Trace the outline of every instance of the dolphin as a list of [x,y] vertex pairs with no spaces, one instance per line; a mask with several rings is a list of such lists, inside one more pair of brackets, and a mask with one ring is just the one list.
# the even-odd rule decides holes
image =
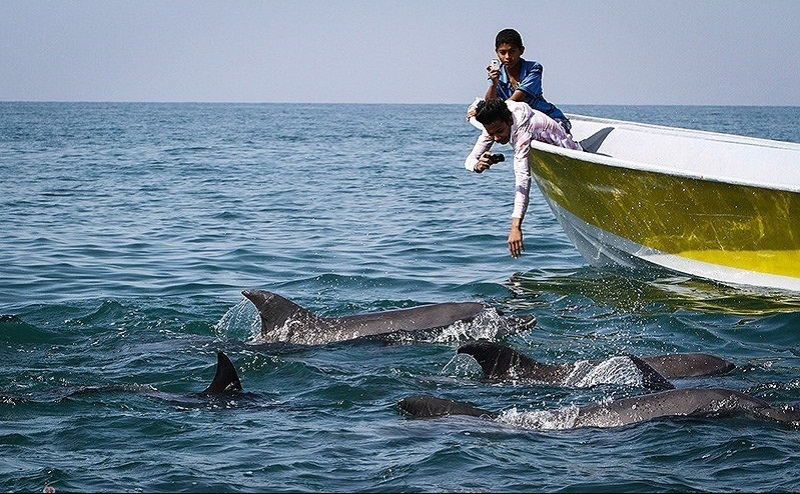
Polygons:
[[498,310],[477,302],[454,302],[430,304],[409,308],[328,318],[316,315],[282,296],[265,290],[242,290],[243,295],[252,302],[258,311],[260,317],[262,338],[268,343],[280,342],[309,345],[321,344],[389,333],[422,331],[443,328],[458,322],[471,322],[479,316],[493,311],[502,317],[502,320],[513,326],[530,327],[536,324],[535,316],[521,316],[505,315]]
[[73,388],[61,388],[56,391],[47,391],[28,394],[24,396],[16,396],[0,394],[0,403],[14,404],[18,402],[58,402],[76,396],[82,396],[103,393],[132,392],[186,405],[205,404],[210,399],[225,399],[232,396],[239,396],[246,399],[252,398],[253,394],[244,392],[236,370],[229,358],[222,352],[218,352],[215,375],[212,381],[203,391],[179,394],[163,392],[155,389],[148,385],[128,384],[114,384]]
[[[800,409],[787,406],[774,406],[765,401],[735,390],[720,388],[676,388],[642,359],[628,355],[645,376],[645,380],[652,382],[663,390],[655,392],[583,407],[550,410],[547,418],[538,417],[539,423],[555,418],[560,421],[558,428],[600,427],[605,428],[636,424],[656,419],[684,417],[716,417],[739,416],[772,421],[800,429]],[[399,409],[415,418],[429,418],[450,415],[462,415],[494,420],[522,426],[538,422],[525,418],[525,413],[494,412],[479,408],[467,403],[454,401],[427,395],[407,397],[396,404]]]
[[[578,408],[577,413],[570,415],[567,409],[550,411],[555,416],[570,416],[568,420],[556,428],[569,428],[590,427],[607,428],[642,423],[650,420],[683,417],[715,417],[738,416],[769,420],[800,429],[800,410],[790,407],[777,407],[757,398],[735,390],[720,388],[679,388],[615,400],[607,403]],[[415,418],[429,418],[450,415],[463,415],[488,419],[515,424],[526,424],[526,419],[515,420],[511,414],[490,411],[472,406],[471,404],[444,399],[428,395],[407,397],[398,403],[399,409]]]
[[[593,368],[610,360],[590,360],[559,364],[551,364],[541,363],[507,346],[484,339],[460,345],[456,353],[471,355],[481,367],[487,380],[517,380],[524,379],[553,385],[575,385],[582,370],[585,376],[586,367]],[[733,363],[718,357],[702,353],[678,353],[644,357],[641,358],[659,374],[668,379],[719,375],[727,373],[736,368]]]

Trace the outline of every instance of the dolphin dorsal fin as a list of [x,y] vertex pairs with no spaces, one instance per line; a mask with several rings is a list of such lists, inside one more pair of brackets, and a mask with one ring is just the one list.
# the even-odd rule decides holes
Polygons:
[[642,374],[642,383],[645,388],[653,392],[675,389],[675,386],[643,360],[635,355],[629,354],[627,356],[634,364]]
[[469,354],[474,357],[483,370],[485,379],[496,379],[524,370],[535,368],[541,364],[509,347],[485,340],[479,340],[462,345],[457,352]]
[[291,301],[275,293],[263,290],[245,290],[241,293],[254,304],[259,313],[262,325],[261,334],[266,335],[272,333],[274,330],[282,328],[286,325],[287,321],[312,321],[320,319],[311,312]]
[[207,395],[213,395],[225,393],[232,393],[242,391],[242,387],[236,370],[229,358],[222,352],[218,352],[217,360],[216,372],[212,383],[201,393]]

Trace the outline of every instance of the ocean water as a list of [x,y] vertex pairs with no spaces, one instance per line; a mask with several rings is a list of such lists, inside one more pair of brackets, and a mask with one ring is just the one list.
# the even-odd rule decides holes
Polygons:
[[[486,409],[530,412],[584,405],[643,392],[633,383],[561,387],[522,382],[483,383],[477,363],[455,353],[460,344],[482,337],[505,343],[540,361],[557,362],[602,359],[626,353],[704,352],[722,356],[738,365],[728,376],[678,380],[678,386],[727,386],[778,404],[800,404],[800,295],[746,291],[662,272],[636,273],[589,267],[566,237],[536,189],[525,225],[526,253],[516,261],[506,254],[513,179],[508,163],[481,175],[468,173],[461,165],[477,134],[464,120],[465,105],[185,104],[0,102],[0,360],[0,491],[253,492],[430,492],[521,491],[610,492],[797,491],[800,486],[800,430],[772,423],[732,417],[666,419],[610,429],[527,427],[466,417],[410,420],[394,404],[407,396],[424,393],[467,402]],[[451,301],[481,301],[511,313],[536,315],[537,327],[506,335],[479,325],[416,336],[304,346],[258,343],[257,313],[239,292],[249,287],[274,291],[321,315],[334,316]],[[563,106],[564,111],[800,142],[800,107]],[[210,383],[220,349],[234,361],[247,394],[233,398],[204,399],[194,395]]]

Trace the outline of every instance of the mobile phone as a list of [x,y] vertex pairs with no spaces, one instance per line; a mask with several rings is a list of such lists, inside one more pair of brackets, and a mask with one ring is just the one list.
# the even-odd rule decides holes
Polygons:
[[490,70],[500,70],[501,64],[499,59],[492,59],[489,66],[490,68]]

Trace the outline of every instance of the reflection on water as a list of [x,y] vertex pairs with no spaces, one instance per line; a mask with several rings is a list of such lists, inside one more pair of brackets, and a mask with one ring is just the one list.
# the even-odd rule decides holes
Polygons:
[[599,268],[587,266],[577,269],[537,269],[522,273],[516,273],[509,279],[509,288],[517,294],[532,297],[545,294],[578,295],[588,298],[596,303],[612,306],[625,311],[647,313],[683,310],[717,313],[721,312],[736,315],[764,315],[772,313],[788,313],[800,311],[800,294],[752,287],[734,287],[659,270],[632,270],[624,268]]

